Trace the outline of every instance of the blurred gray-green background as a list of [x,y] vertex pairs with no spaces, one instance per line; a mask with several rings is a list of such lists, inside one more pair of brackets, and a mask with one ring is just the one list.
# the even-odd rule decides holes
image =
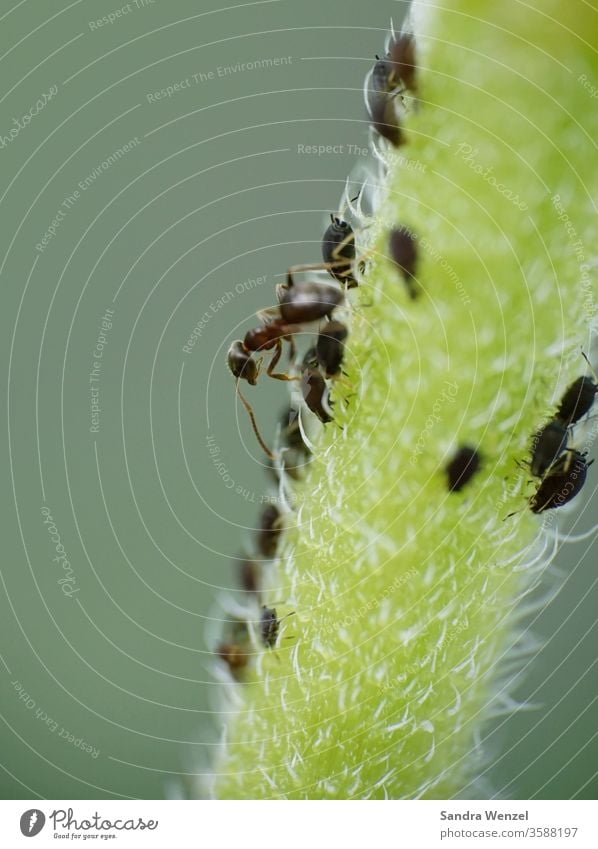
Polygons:
[[[235,587],[232,560],[248,542],[269,484],[259,449],[237,401],[224,359],[229,342],[248,329],[255,310],[272,303],[274,285],[289,264],[319,260],[319,241],[329,212],[337,207],[347,177],[366,167],[368,135],[362,95],[363,77],[383,43],[390,18],[400,22],[405,4],[390,2],[260,0],[227,6],[214,0],[139,0],[124,5],[104,0],[5,0],[0,6],[0,183],[2,218],[0,253],[3,389],[4,516],[0,629],[0,781],[2,798],[161,798],[188,772],[200,771],[218,734],[208,635],[214,631],[214,598],[221,588]],[[488,777],[497,795],[594,798],[597,792],[595,566],[587,543],[565,546],[559,557],[561,592],[533,623],[546,646],[535,654],[517,695],[540,706],[496,722],[488,728]],[[265,436],[271,436],[287,392],[276,381],[263,381],[252,393]],[[308,145],[333,146],[322,155],[305,151]]]

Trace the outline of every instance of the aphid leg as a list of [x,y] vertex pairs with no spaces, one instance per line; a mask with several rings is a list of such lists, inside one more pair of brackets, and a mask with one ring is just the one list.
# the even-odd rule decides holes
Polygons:
[[250,404],[244,397],[239,388],[239,378],[236,381],[236,388],[237,394],[248,414],[255,434],[258,442],[268,457],[273,460],[274,456],[264,441],[259,431],[253,410]]

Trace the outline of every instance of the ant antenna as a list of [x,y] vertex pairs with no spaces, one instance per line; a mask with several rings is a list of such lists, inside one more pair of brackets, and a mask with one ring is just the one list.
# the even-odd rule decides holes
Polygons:
[[250,419],[251,424],[259,444],[266,454],[271,460],[274,460],[274,456],[264,441],[259,431],[253,410],[250,404],[244,397],[239,388],[239,379],[236,380],[236,388],[237,394],[246,410]]

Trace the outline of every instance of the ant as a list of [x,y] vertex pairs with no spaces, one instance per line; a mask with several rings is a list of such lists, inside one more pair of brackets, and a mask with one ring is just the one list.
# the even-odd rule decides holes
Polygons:
[[247,331],[244,340],[235,340],[229,348],[227,360],[229,368],[236,379],[237,393],[248,414],[258,442],[268,457],[273,460],[273,455],[260,434],[252,407],[242,394],[239,387],[240,380],[245,380],[251,385],[256,385],[262,361],[255,362],[252,358],[252,353],[264,350],[276,349],[267,369],[268,376],[281,380],[299,380],[299,377],[273,371],[282,356],[282,341],[289,341],[293,353],[292,335],[300,330],[299,325],[330,317],[332,311],[344,302],[344,292],[339,288],[316,281],[294,282],[292,269],[289,269],[285,284],[278,284],[276,288],[278,306],[260,312],[259,316],[264,322],[260,327]]

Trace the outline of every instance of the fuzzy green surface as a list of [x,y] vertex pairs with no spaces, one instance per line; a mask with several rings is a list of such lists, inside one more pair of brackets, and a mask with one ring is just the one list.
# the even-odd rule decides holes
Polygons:
[[[406,122],[407,144],[393,158],[378,221],[377,253],[364,286],[354,293],[347,361],[348,386],[336,386],[336,423],[326,428],[305,481],[299,486],[296,525],[288,530],[272,591],[280,615],[293,609],[297,614],[284,622],[277,652],[260,652],[252,681],[236,688],[241,701],[239,712],[228,703],[226,745],[215,765],[214,795],[218,798],[445,798],[457,792],[476,765],[473,740],[496,688],[496,674],[512,641],[514,605],[539,573],[524,563],[532,559],[539,522],[525,506],[532,489],[515,462],[527,458],[530,436],[551,410],[566,385],[584,370],[580,355],[593,311],[588,266],[595,261],[596,103],[580,76],[598,86],[595,55],[598,13],[582,2],[493,3],[445,0],[425,9],[419,46],[421,104]],[[399,222],[411,226],[419,238],[421,297],[413,303],[386,256],[386,230]],[[460,494],[448,493],[443,469],[457,443],[478,445],[484,459],[482,470]],[[512,510],[522,511],[507,523],[502,520]]]

